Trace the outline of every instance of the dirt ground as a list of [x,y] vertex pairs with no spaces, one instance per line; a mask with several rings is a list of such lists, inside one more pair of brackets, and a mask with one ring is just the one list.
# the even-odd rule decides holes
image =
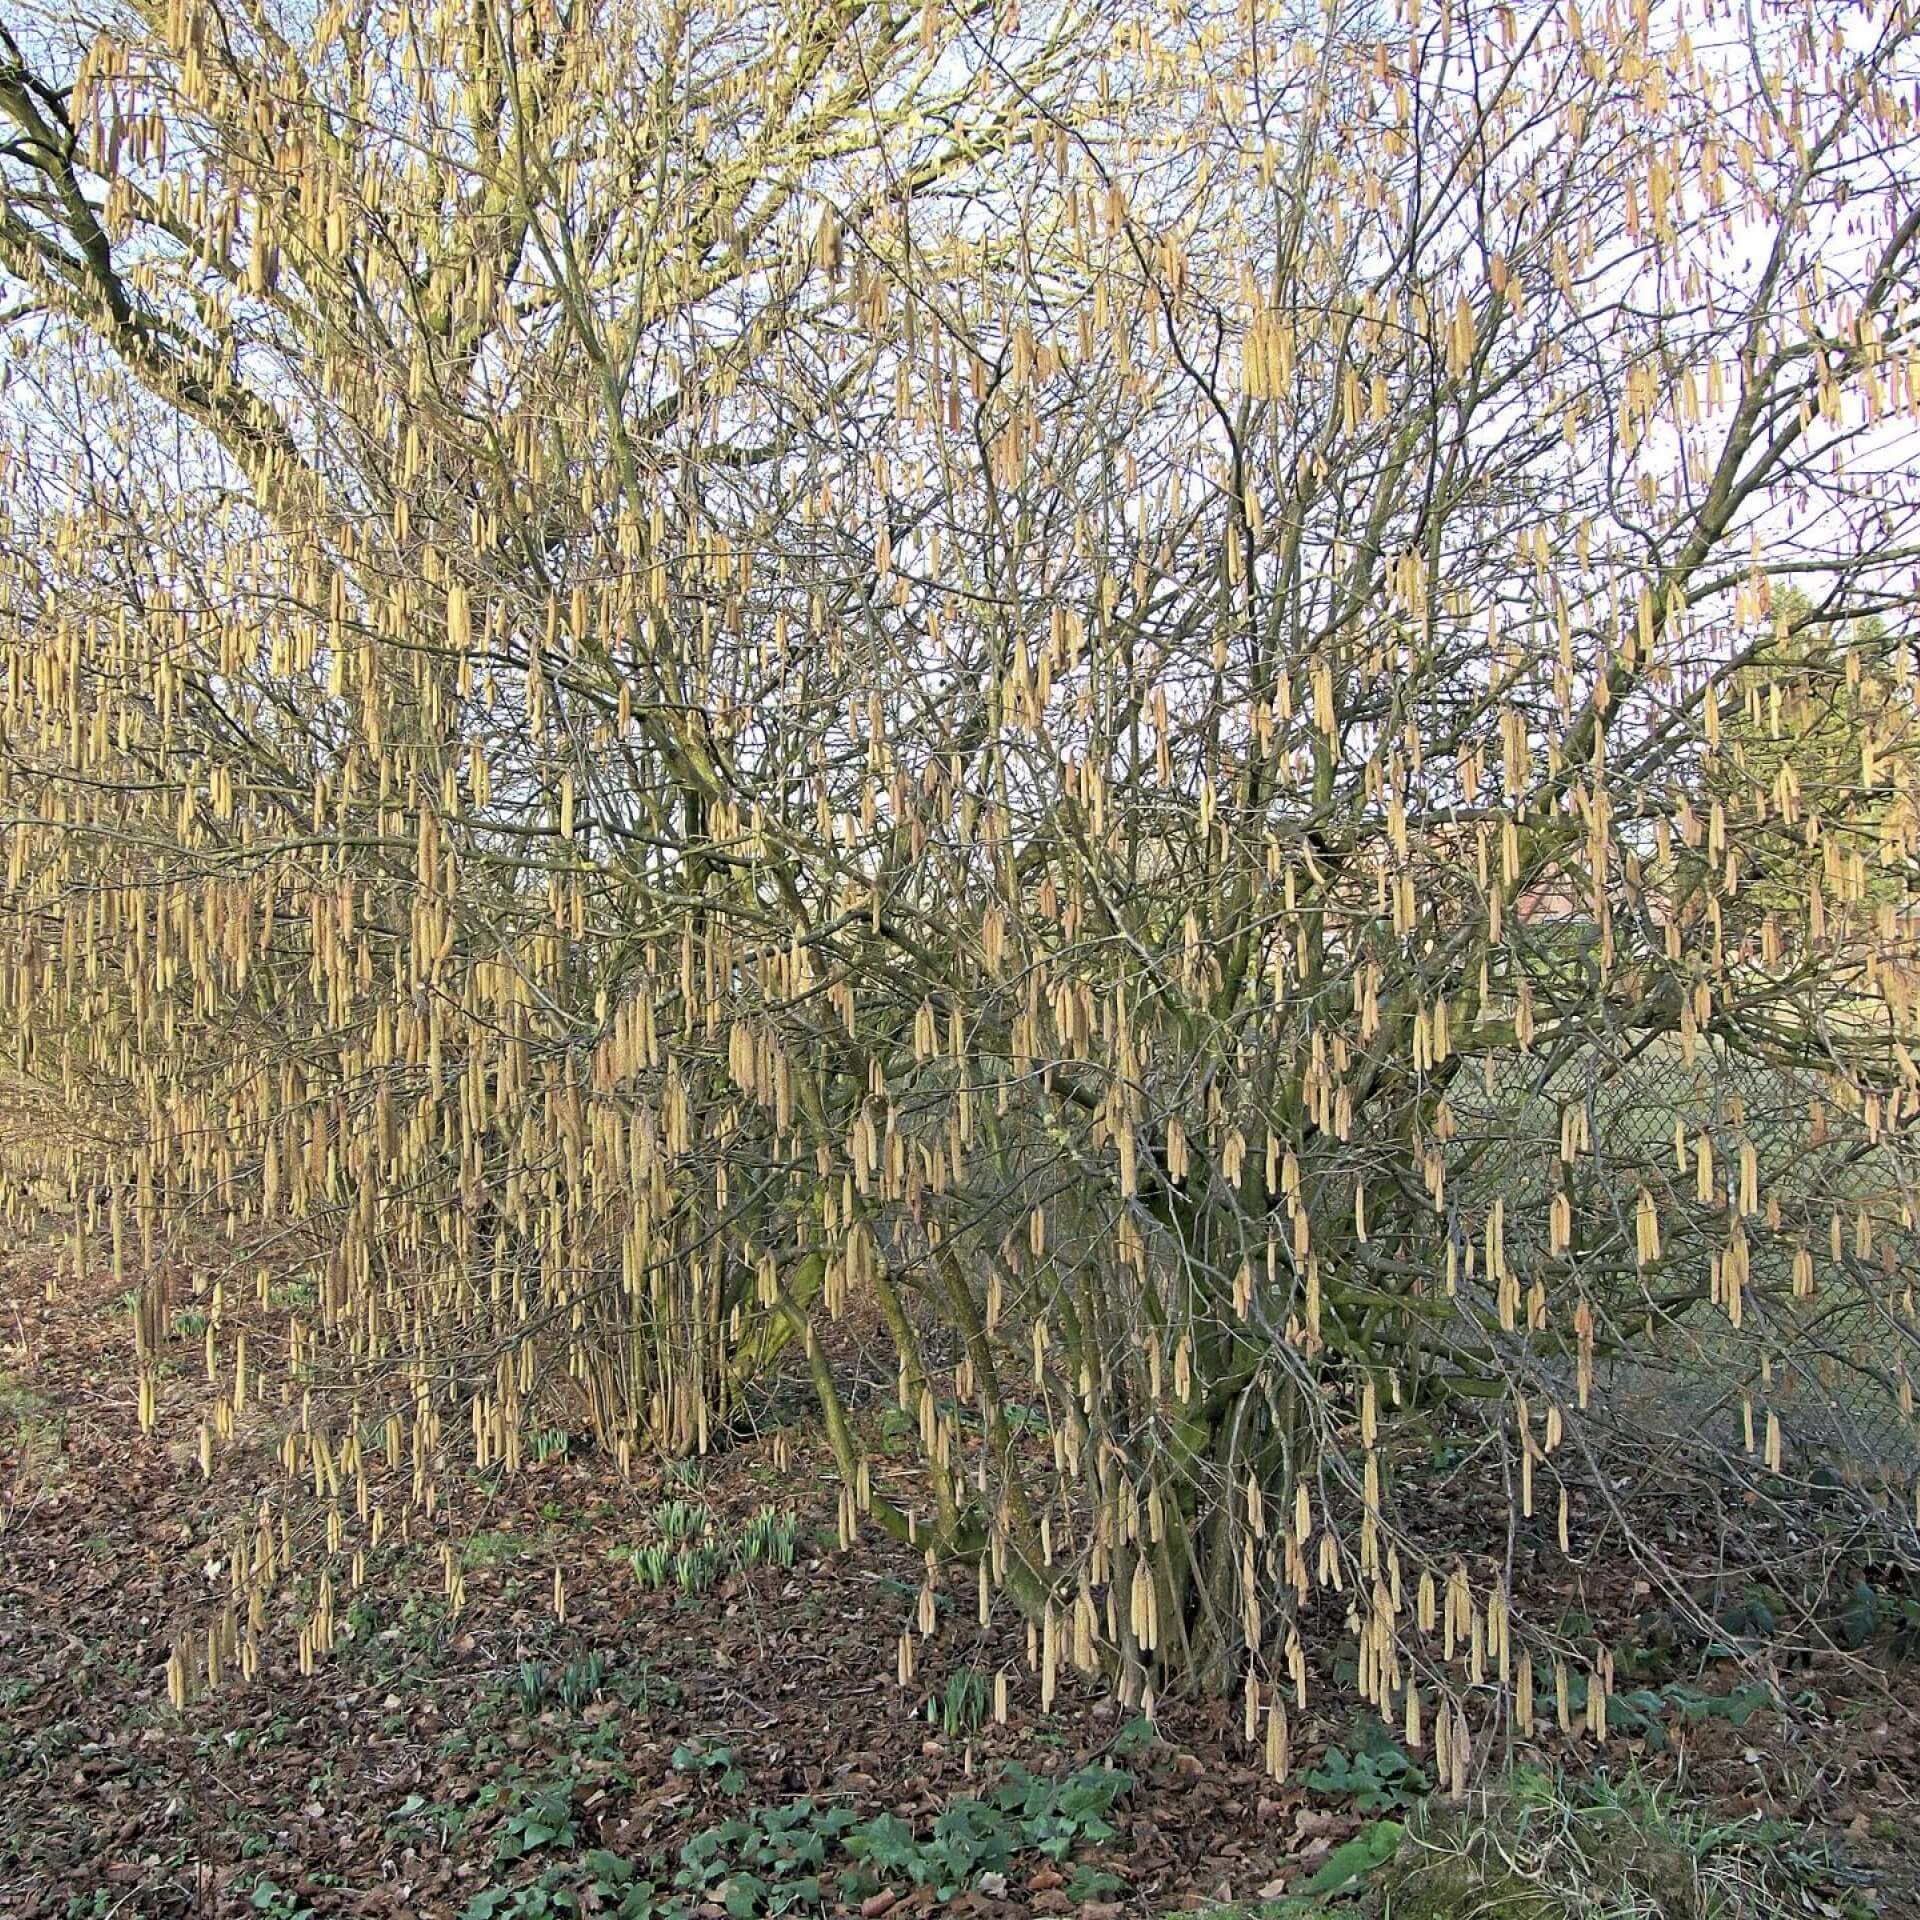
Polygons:
[[[512,1888],[564,1848],[664,1859],[743,1809],[809,1800],[925,1830],[943,1808],[1023,1768],[1043,1783],[1089,1768],[1125,1768],[1132,1782],[1060,1860],[1030,1853],[954,1892],[951,1910],[975,1914],[1164,1912],[1291,1891],[1373,1814],[1409,1807],[1419,1787],[1385,1780],[1366,1804],[1313,1778],[1329,1745],[1357,1755],[1368,1742],[1329,1679],[1297,1734],[1294,1771],[1277,1785],[1242,1738],[1237,1704],[1162,1703],[1149,1727],[1083,1684],[1066,1682],[1046,1713],[1019,1622],[977,1625],[971,1575],[953,1574],[904,1687],[897,1650],[918,1609],[922,1561],[869,1531],[845,1554],[834,1543],[836,1492],[824,1453],[804,1423],[741,1442],[678,1475],[618,1471],[578,1442],[513,1476],[448,1472],[443,1510],[388,1536],[361,1589],[337,1594],[335,1646],[302,1674],[293,1631],[269,1628],[258,1675],[169,1703],[168,1658],[224,1601],[234,1530],[284,1478],[269,1441],[226,1448],[206,1479],[193,1441],[205,1380],[190,1311],[170,1330],[156,1433],[137,1422],[129,1310],[105,1283],[46,1302],[43,1266],[0,1262],[0,1851],[0,1912],[25,1915],[462,1915],[489,1886]],[[1734,1821],[1764,1817],[1806,1853],[1810,1912],[1920,1914],[1920,1632],[1907,1631],[1905,1576],[1740,1500],[1692,1507],[1649,1470],[1591,1495],[1585,1564],[1561,1558],[1548,1525],[1509,1544],[1498,1487],[1473,1459],[1440,1452],[1421,1464],[1423,1526],[1511,1555],[1522,1618],[1553,1620],[1614,1646],[1626,1711],[1603,1742],[1553,1727],[1487,1757],[1615,1777],[1637,1770]],[[770,1505],[797,1517],[792,1565],[728,1566],[708,1592],[645,1591],[627,1555],[663,1499],[703,1504],[723,1531]],[[1657,1596],[1625,1555],[1605,1550],[1603,1506],[1617,1504],[1710,1599],[1716,1570],[1762,1554],[1788,1599],[1704,1642],[1663,1625]],[[1006,1672],[1007,1723],[976,1710],[950,1728],[922,1710],[957,1674]],[[933,1884],[821,1895],[824,1910],[909,1913],[941,1899]],[[883,1474],[890,1440],[877,1423],[871,1438]]]

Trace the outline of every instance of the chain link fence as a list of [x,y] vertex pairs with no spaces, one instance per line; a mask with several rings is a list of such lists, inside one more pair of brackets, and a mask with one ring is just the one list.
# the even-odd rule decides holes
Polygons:
[[[1920,1467],[1920,1437],[1909,1383],[1920,1368],[1920,1331],[1908,1291],[1915,1255],[1912,1148],[1894,1136],[1863,1144],[1857,1127],[1824,1127],[1825,1079],[1701,1039],[1689,1050],[1669,1034],[1624,1054],[1600,1044],[1559,1060],[1506,1054],[1467,1072],[1450,1098],[1458,1125],[1448,1183],[1462,1219],[1480,1218],[1502,1198],[1507,1259],[1524,1278],[1540,1262],[1571,1269],[1605,1305],[1623,1350],[1598,1370],[1598,1385],[1612,1412],[1652,1431],[1680,1432],[1745,1449],[1763,1446],[1768,1413],[1778,1418],[1785,1457],[1804,1469],[1822,1462],[1854,1479],[1910,1481]],[[1636,1258],[1635,1213],[1642,1191],[1652,1195],[1662,1223],[1663,1253],[1643,1274]],[[1737,1232],[1746,1271],[1737,1326],[1711,1276]],[[1570,1254],[1551,1255],[1548,1225],[1555,1192],[1567,1192],[1580,1225]]]

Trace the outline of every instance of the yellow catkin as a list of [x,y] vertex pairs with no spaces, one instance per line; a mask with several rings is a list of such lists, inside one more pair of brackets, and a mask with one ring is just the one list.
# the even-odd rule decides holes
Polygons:
[[1284,1703],[1276,1700],[1267,1711],[1264,1757],[1266,1769],[1270,1777],[1277,1782],[1284,1783],[1290,1773],[1291,1757],[1288,1715]]

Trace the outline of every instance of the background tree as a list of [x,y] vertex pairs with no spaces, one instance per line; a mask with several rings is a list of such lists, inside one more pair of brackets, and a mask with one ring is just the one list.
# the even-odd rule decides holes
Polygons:
[[1738,830],[1740,856],[1750,872],[1741,890],[1749,918],[1760,909],[1774,918],[1773,947],[1812,910],[1813,894],[1836,902],[1880,935],[1881,911],[1904,899],[1913,828],[1905,730],[1912,718],[1896,691],[1910,671],[1911,642],[1891,632],[1881,614],[1868,614],[1843,627],[1823,619],[1805,592],[1790,586],[1770,596],[1758,617],[1772,632],[1757,639],[1726,687],[1713,737],[1703,743],[1702,786]]

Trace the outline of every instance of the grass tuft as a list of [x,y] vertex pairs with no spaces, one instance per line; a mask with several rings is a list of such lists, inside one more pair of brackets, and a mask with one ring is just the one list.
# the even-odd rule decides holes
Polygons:
[[1642,1775],[1573,1782],[1523,1767],[1457,1807],[1426,1805],[1411,1816],[1399,1848],[1354,1891],[1320,1901],[1296,1898],[1209,1908],[1203,1920],[1774,1920],[1788,1912],[1821,1912],[1837,1920],[1867,1920],[1879,1910],[1859,1890],[1863,1877],[1784,1822],[1754,1817],[1728,1823],[1683,1802]]

